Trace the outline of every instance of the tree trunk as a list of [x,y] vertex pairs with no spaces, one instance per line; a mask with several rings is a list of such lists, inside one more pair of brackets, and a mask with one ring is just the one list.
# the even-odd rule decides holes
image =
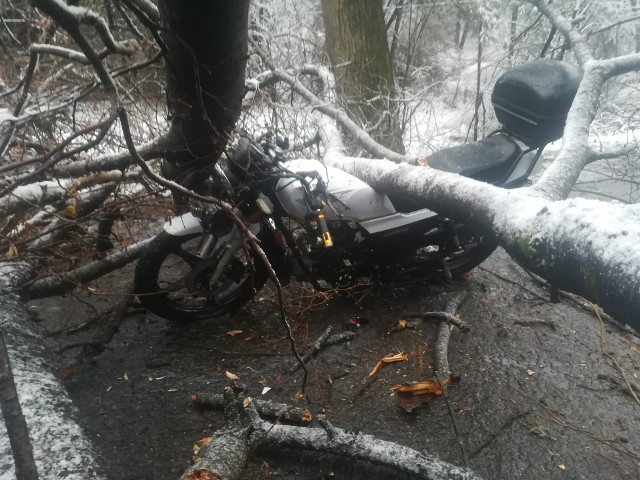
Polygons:
[[[636,20],[634,26],[635,48],[635,53],[640,53],[640,22]],[[640,12],[640,8],[638,7],[637,0],[630,0],[631,8],[634,16]]]
[[370,133],[374,139],[392,150],[404,154],[404,148],[396,120],[392,111],[394,79],[386,32],[383,9],[381,0],[322,0],[322,4],[326,35],[326,46],[335,72],[339,95],[345,100],[353,117],[360,123],[374,127]]
[[162,37],[166,48],[167,100],[171,121],[170,139],[177,148],[166,158],[170,161],[165,165],[165,173],[186,186],[197,187],[199,181],[207,177],[201,171],[210,172],[226,144],[239,115],[244,89],[244,80],[247,57],[247,37],[249,0],[161,0],[159,6],[162,22],[167,28]]
[[[96,479],[105,477],[97,463],[91,444],[74,419],[76,412],[63,386],[51,370],[54,363],[47,352],[38,333],[34,330],[26,307],[15,291],[29,279],[31,271],[26,264],[0,262],[0,326],[3,331],[14,377],[19,401],[27,424],[40,480],[53,480],[79,478]],[[10,476],[14,468],[4,421],[0,421],[0,471]]]
[[511,7],[511,15],[510,30],[509,53],[510,58],[514,52],[517,30],[518,17],[519,9],[519,3],[513,3]]

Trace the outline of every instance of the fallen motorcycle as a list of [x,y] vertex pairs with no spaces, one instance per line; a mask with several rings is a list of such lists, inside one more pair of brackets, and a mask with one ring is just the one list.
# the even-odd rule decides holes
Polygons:
[[[315,160],[285,160],[283,153],[287,143],[271,132],[254,141],[242,136],[235,151],[217,170],[212,185],[226,185],[224,191],[216,190],[216,194],[233,206],[235,214],[259,240],[262,249],[282,284],[287,284],[292,277],[311,283],[316,288],[347,288],[362,282],[395,285],[446,280],[472,269],[486,259],[496,247],[494,242],[460,222],[424,208],[416,209],[376,191],[355,177]],[[208,205],[194,205],[188,213],[170,220],[139,258],[135,274],[135,289],[142,304],[156,315],[175,321],[186,321],[210,318],[234,311],[246,304],[268,279],[267,266],[246,243],[241,227],[224,210]],[[570,64],[549,60],[538,60],[515,68],[499,77],[492,93],[492,103],[502,128],[483,140],[439,151],[429,157],[429,166],[507,188],[523,186],[536,165],[546,144],[562,136],[565,120],[580,80],[580,71]]]

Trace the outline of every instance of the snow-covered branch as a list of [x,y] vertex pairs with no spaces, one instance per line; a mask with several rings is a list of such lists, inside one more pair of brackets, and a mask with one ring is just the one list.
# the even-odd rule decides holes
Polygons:
[[576,29],[573,22],[565,17],[556,9],[554,5],[543,0],[526,0],[531,4],[535,6],[545,17],[547,17],[554,27],[565,37],[576,56],[580,64],[584,67],[586,64],[594,59],[593,55],[586,42],[585,36]]
[[290,85],[290,87],[304,99],[305,99],[312,108],[329,116],[333,119],[358,142],[359,145],[375,157],[380,158],[386,158],[395,162],[402,162],[415,163],[417,158],[399,154],[383,146],[376,142],[362,129],[341,110],[337,108],[331,103],[322,101],[306,87],[302,83],[298,78],[287,72],[280,70],[273,70],[264,76],[263,81],[281,81]]
[[67,179],[55,181],[44,181],[18,187],[10,194],[0,199],[0,216],[7,216],[31,207],[45,205],[60,201],[68,196],[72,192],[98,184],[119,181],[122,177],[122,172],[118,171],[110,171],[95,175],[90,175],[74,179]]
[[[101,155],[85,160],[81,160],[54,167],[51,172],[55,177],[76,177],[84,175],[112,170],[123,170],[136,163],[129,150],[123,150],[118,152]],[[155,138],[150,141],[136,147],[138,154],[145,160],[155,159],[172,151],[168,136],[162,135]]]
[[588,45],[586,37],[580,33],[571,21],[565,17],[550,4],[539,0],[528,0],[536,6],[567,39],[584,71],[582,80],[567,118],[561,152],[552,164],[544,173],[533,188],[551,199],[563,199],[567,197],[585,166],[595,159],[588,146],[590,128],[598,110],[600,97],[606,81],[615,76],[640,69],[640,53],[602,60],[595,59]]

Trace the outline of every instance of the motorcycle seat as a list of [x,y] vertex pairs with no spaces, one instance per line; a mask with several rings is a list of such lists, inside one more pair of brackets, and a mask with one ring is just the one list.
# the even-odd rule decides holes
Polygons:
[[518,144],[507,135],[499,133],[488,137],[480,141],[447,148],[436,152],[427,158],[427,163],[430,167],[443,171],[459,174],[463,176],[491,183],[499,182],[522,152]]

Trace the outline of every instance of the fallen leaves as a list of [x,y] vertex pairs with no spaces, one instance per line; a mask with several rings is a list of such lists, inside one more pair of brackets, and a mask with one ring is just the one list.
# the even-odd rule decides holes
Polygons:
[[311,412],[307,409],[305,409],[301,417],[301,419],[302,423],[307,424],[311,423],[313,419],[313,416]]
[[419,406],[430,401],[434,398],[443,394],[443,388],[449,385],[452,377],[448,376],[442,382],[442,386],[435,380],[427,379],[411,383],[396,385],[390,389],[398,394],[398,400],[399,404],[405,411],[410,412]]
[[185,480],[221,480],[220,477],[215,474],[209,470],[198,469],[193,471],[185,477]]
[[[390,390],[401,394],[422,395],[427,394],[442,395],[443,391],[441,385],[435,380],[426,379],[421,381],[393,386]],[[442,386],[446,387],[451,383],[451,377],[449,376],[442,381]]]
[[225,371],[225,375],[228,380],[231,381],[236,381],[240,380],[240,377],[239,377],[233,373],[229,372],[230,371]]
[[391,353],[384,357],[379,361],[377,363],[368,375],[368,379],[372,377],[378,373],[384,364],[397,362],[404,361],[408,360],[407,354],[401,353],[395,354]]
[[5,258],[8,260],[14,260],[18,258],[19,257],[19,253],[17,248],[15,244],[12,243],[9,248],[6,254],[5,253]]
[[228,334],[226,335],[233,336],[237,335],[244,332],[241,330],[231,330],[225,333]]
[[211,441],[211,437],[205,437],[195,442],[192,447],[194,455],[197,455],[202,448]]

